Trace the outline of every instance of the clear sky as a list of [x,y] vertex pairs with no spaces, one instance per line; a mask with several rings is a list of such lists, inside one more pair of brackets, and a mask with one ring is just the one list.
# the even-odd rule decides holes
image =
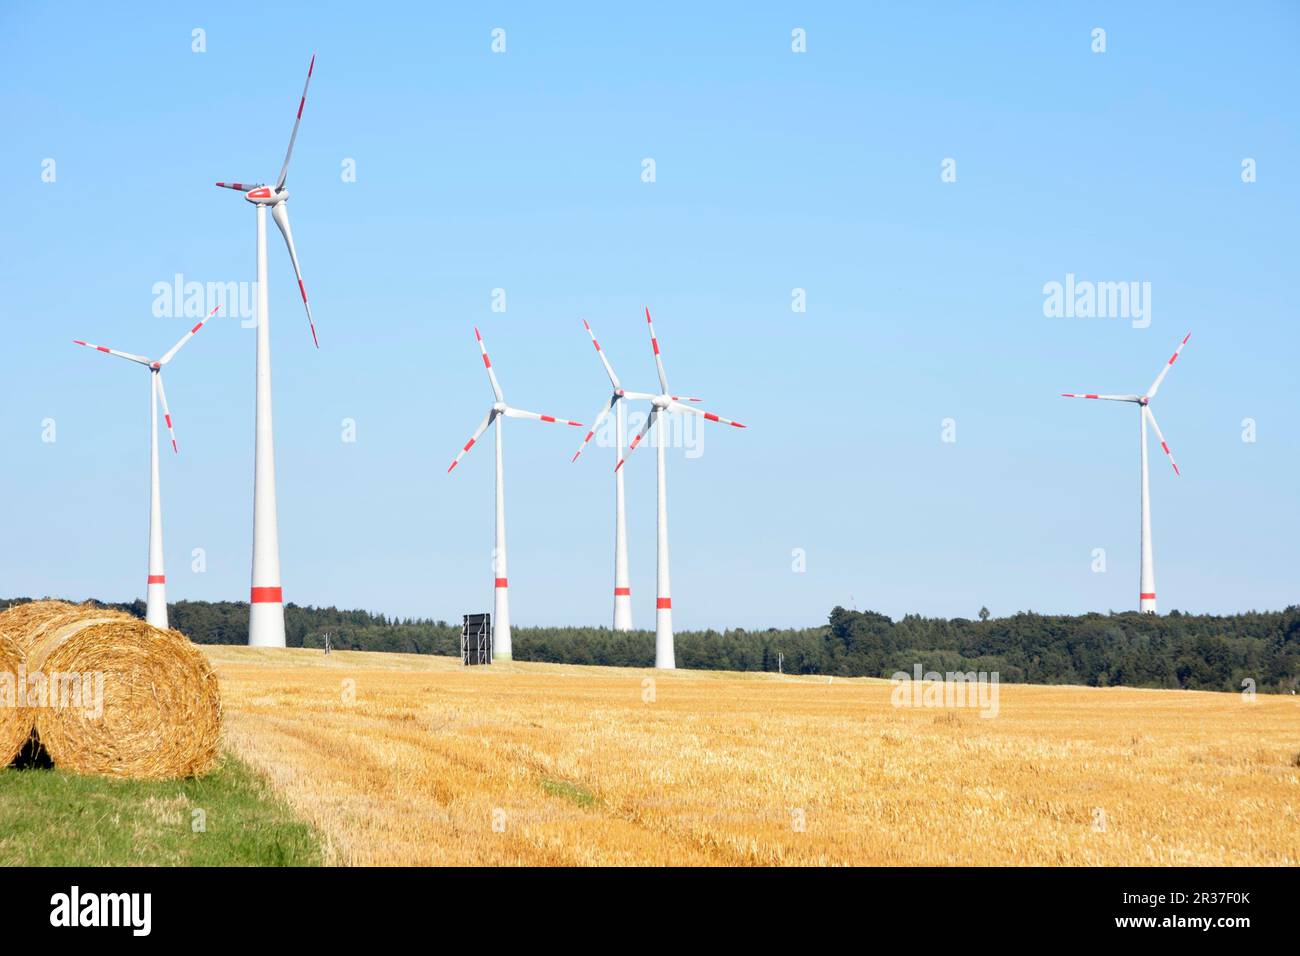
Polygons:
[[[480,325],[510,402],[589,422],[609,388],[579,320],[589,318],[628,387],[649,389],[655,374],[641,309],[651,306],[672,387],[751,428],[710,427],[697,457],[669,450],[668,487],[677,627],[815,625],[834,604],[932,615],[1133,609],[1138,592],[1138,417],[1133,406],[1061,400],[1060,391],[1143,392],[1185,331],[1193,338],[1152,406],[1184,472],[1176,478],[1153,444],[1151,500],[1160,607],[1215,612],[1281,607],[1300,598],[1296,285],[1300,187],[1300,7],[1292,3],[759,4],[495,5],[481,12],[365,4],[54,4],[9,0],[0,5],[0,319],[3,323],[0,595],[144,596],[148,514],[147,373],[72,345],[74,337],[157,356],[194,321],[155,313],[157,282],[252,282],[254,210],[215,180],[275,181],[311,52],[319,57],[289,180],[294,231],[322,345],[313,350],[282,241],[268,235],[283,582],[286,600],[448,618],[491,607],[492,445],[444,472],[492,400],[471,330]],[[161,462],[170,599],[247,599],[251,542],[254,331],[223,317],[190,342],[165,375],[182,453]],[[505,436],[512,609],[516,624],[608,623],[612,585],[613,451],[598,447],[571,465],[579,430],[510,420]],[[635,623],[653,626],[655,455],[641,449],[627,466]],[[1044,284],[1085,281],[1151,283],[1147,319],[1045,316]],[[806,30],[806,53],[791,51],[794,28]],[[492,29],[505,30],[505,53],[492,52]]]

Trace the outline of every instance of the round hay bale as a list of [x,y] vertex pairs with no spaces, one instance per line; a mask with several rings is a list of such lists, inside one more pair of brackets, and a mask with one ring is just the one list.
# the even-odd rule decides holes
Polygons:
[[20,673],[24,673],[23,668],[25,656],[16,642],[0,633],[0,767],[8,766],[20,752],[31,735],[33,723],[33,717],[20,688]]
[[126,614],[82,607],[75,614],[53,613],[29,634],[28,672],[43,671],[48,682],[57,677],[62,690],[80,685],[82,697],[61,699],[58,706],[35,707],[36,735],[55,766],[81,773],[151,779],[179,778],[201,774],[215,765],[220,745],[221,704],[217,680],[205,656],[178,630],[162,631]]

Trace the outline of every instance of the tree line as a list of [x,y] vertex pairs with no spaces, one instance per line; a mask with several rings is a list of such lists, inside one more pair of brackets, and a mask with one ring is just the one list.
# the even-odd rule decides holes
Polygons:
[[[1129,686],[1234,691],[1249,685],[1262,692],[1300,691],[1300,605],[1280,611],[1224,615],[1095,613],[1073,616],[1022,612],[1003,618],[949,619],[907,615],[896,621],[881,613],[833,608],[825,625],[794,629],[685,631],[676,633],[677,664],[683,668],[885,677],[920,666],[924,672],[998,672],[1001,682]],[[323,648],[327,633],[334,649],[459,656],[459,624],[441,620],[390,617],[365,611],[287,604],[285,610],[287,642],[294,647]],[[513,647],[515,660],[635,667],[654,666],[653,631],[618,632],[598,627],[513,627]],[[249,605],[241,602],[182,601],[169,605],[170,623],[199,644],[246,644]],[[108,605],[143,618],[146,604],[139,601]],[[1,608],[22,599],[0,600]]]

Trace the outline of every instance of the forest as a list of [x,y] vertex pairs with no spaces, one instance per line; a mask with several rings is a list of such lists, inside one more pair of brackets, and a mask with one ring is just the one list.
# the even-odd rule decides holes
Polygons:
[[[834,608],[823,625],[796,629],[679,631],[675,636],[678,667],[687,668],[884,677],[919,666],[926,672],[997,672],[1003,682],[1147,687],[1234,691],[1253,686],[1257,691],[1292,693],[1300,689],[1300,605],[1281,610],[1220,616],[1171,613],[1157,616],[1131,612],[1069,616],[1023,612],[995,619],[984,608],[976,619],[907,616],[895,621],[881,613]],[[334,648],[458,656],[460,625],[432,619],[393,618],[365,611],[287,604],[285,609],[287,641],[293,647],[323,648],[327,633]],[[654,631],[615,632],[605,627],[512,627],[515,660],[651,668],[654,658]],[[247,603],[182,601],[169,605],[170,624],[201,644],[246,644]],[[144,601],[108,605],[143,618]],[[1,607],[23,599],[0,600]]]

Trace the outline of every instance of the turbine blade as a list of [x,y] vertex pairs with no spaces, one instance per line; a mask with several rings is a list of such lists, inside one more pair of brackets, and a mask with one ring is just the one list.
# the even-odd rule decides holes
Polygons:
[[1140,402],[1142,396],[1136,395],[1111,395],[1088,393],[1061,393],[1061,397],[1071,398],[1086,399],[1105,400],[1127,402]]
[[615,406],[620,398],[619,394],[614,394],[599,412],[590,428],[570,462],[576,461],[610,412]]
[[581,427],[583,423],[576,421],[519,409],[511,407],[507,407],[504,412],[507,417],[532,419],[548,423],[554,423],[565,424],[576,427]]
[[305,104],[305,100],[314,69],[315,54],[313,53],[294,125],[292,131],[283,165],[278,178],[276,186],[277,193],[284,186],[287,176],[287,172],[301,121],[302,114]]
[[221,305],[216,306],[187,333],[166,353],[159,360],[159,365],[166,365],[190,339],[205,325],[208,320],[214,316],[219,309]]
[[491,423],[496,414],[495,410],[490,410],[468,441],[463,447],[451,464],[448,469],[448,474],[457,466],[459,462],[464,456],[471,449],[482,434]]
[[130,353],[128,353],[102,346],[80,340],[74,340],[74,344],[97,350],[97,351],[119,357],[142,364],[148,367],[152,367],[154,363],[148,358]]
[[693,414],[704,418],[707,420],[729,425],[740,428],[746,428],[747,426],[738,422],[698,408],[675,401],[668,406],[673,410]]
[[621,387],[620,382],[597,340],[594,333],[586,319],[583,319],[583,323],[604,366],[612,385],[617,389]]
[[319,348],[319,344],[309,303],[291,230],[286,203],[280,202],[272,207],[272,216],[284,237],[298,283],[299,289],[309,322],[314,344]]
[[1180,476],[1180,470],[1157,423],[1154,415],[1149,406],[1143,406],[1143,412],[1149,423],[1153,428],[1160,443],[1162,449],[1168,458],[1176,474]]
[[664,393],[668,392],[669,388],[665,372],[660,353],[659,345],[654,330],[648,306],[645,311],[659,380]]
[[218,182],[214,184],[219,187],[235,190],[242,192],[246,192],[265,184],[247,184],[236,182]]
[[1146,393],[1145,397],[1150,398],[1155,396],[1162,382],[1172,367],[1190,338],[1190,330],[1179,344]]
[[489,377],[494,394],[498,402],[504,402],[504,397],[494,372],[482,337],[477,327],[475,327],[474,332],[480,348],[485,368]]
[[630,443],[628,449],[623,458],[620,458],[615,468],[616,473],[621,468],[634,449],[636,448],[655,421],[660,409],[656,407],[652,407],[651,411],[642,427],[634,437]]
[[178,453],[178,448],[172,419],[167,400],[160,370],[155,370],[156,381],[159,394],[162,404],[166,426],[169,432],[174,453]]

